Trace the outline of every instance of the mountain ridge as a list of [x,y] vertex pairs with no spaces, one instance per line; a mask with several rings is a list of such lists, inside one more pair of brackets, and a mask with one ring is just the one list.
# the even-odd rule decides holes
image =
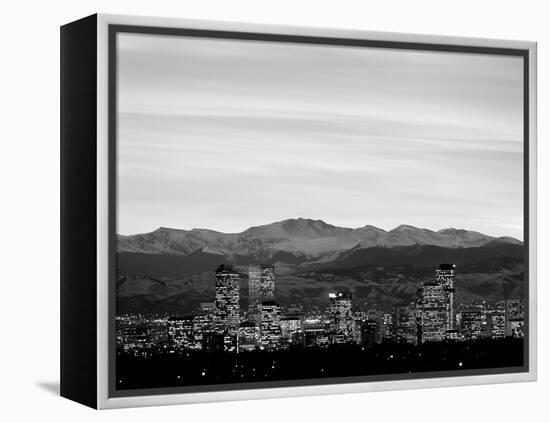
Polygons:
[[340,290],[351,291],[357,304],[363,302],[384,304],[405,303],[413,300],[417,289],[423,281],[432,280],[435,267],[440,263],[455,263],[458,269],[456,279],[457,299],[468,301],[481,299],[518,298],[523,294],[523,268],[524,252],[523,243],[511,237],[493,237],[474,231],[450,227],[436,231],[403,224],[388,231],[369,225],[358,228],[337,227],[321,220],[305,219],[289,219],[252,227],[239,233],[228,234],[207,229],[194,228],[190,230],[161,227],[150,233],[118,237],[117,272],[117,309],[121,312],[190,312],[203,301],[211,301],[214,296],[215,270],[220,263],[231,263],[242,275],[241,293],[242,307],[246,307],[247,289],[248,285],[246,274],[249,264],[274,264],[276,271],[276,299],[282,304],[290,305],[297,303],[320,307],[326,306],[328,293]]
[[262,256],[269,257],[279,252],[301,255],[312,258],[356,248],[382,247],[389,248],[414,245],[432,245],[448,248],[465,248],[482,246],[492,242],[523,245],[521,241],[511,237],[495,237],[464,229],[448,228],[436,231],[403,224],[388,231],[371,225],[355,228],[335,226],[318,219],[295,218],[251,227],[239,233],[227,233],[201,228],[194,228],[190,230],[161,227],[149,233],[130,235],[117,235],[117,251],[130,253],[188,255],[198,251],[203,251],[229,257],[240,255]]

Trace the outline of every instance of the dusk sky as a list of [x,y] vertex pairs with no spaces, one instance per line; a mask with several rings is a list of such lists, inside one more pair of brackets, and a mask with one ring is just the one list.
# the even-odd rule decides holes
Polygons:
[[523,63],[519,57],[261,42],[118,33],[118,234],[147,233],[161,226],[184,229],[205,228],[226,232],[240,232],[249,227],[296,217],[310,218],[345,227],[377,226],[389,230],[403,223],[435,230],[452,227],[474,230],[495,236],[509,235],[523,240]]

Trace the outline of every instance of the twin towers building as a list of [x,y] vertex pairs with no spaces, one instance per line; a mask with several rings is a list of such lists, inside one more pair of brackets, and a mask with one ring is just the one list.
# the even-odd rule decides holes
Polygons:
[[258,320],[261,316],[262,304],[264,302],[270,302],[274,300],[275,276],[274,266],[270,265],[249,265],[249,317],[254,321],[258,322]]
[[[225,349],[232,349],[239,334],[240,322],[240,274],[229,265],[221,265],[216,269],[215,288],[215,328],[217,333],[224,335],[224,343]],[[264,336],[269,340],[271,331],[278,327],[278,318],[280,314],[280,307],[274,302],[275,274],[274,265],[250,265],[248,274],[249,280],[248,298],[249,302],[248,315],[249,320],[259,327]]]

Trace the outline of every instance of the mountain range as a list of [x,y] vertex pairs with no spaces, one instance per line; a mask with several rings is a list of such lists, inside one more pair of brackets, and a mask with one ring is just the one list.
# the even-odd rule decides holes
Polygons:
[[[466,300],[522,296],[524,243],[512,237],[494,237],[473,231],[451,228],[434,231],[404,224],[388,231],[368,225],[360,228],[339,227],[317,220],[298,218],[252,227],[240,233],[224,233],[206,229],[181,230],[162,227],[150,233],[117,237],[117,265],[118,273],[117,294],[119,311],[165,311],[176,312],[189,311],[200,302],[212,300],[214,293],[214,270],[220,263],[231,263],[241,272],[243,281],[247,279],[247,265],[255,263],[274,263],[276,271],[276,298],[283,303],[306,303],[322,305],[331,290],[350,290],[356,299],[371,302],[396,303],[410,300],[421,283],[433,277],[433,271],[440,262],[451,262],[457,264],[457,297]],[[246,301],[246,283],[241,283],[241,298]]]
[[240,233],[224,233],[206,229],[181,230],[161,227],[150,233],[126,236],[118,235],[117,252],[155,254],[167,254],[185,256],[198,251],[233,258],[240,256],[254,256],[269,260],[277,253],[284,252],[299,256],[304,256],[309,259],[340,251],[356,248],[380,247],[389,248],[416,245],[431,245],[448,248],[459,248],[478,247],[491,243],[522,244],[519,240],[509,237],[493,237],[473,231],[451,228],[434,231],[407,225],[401,225],[389,231],[369,225],[355,229],[335,226],[320,220],[298,218],[252,227]]

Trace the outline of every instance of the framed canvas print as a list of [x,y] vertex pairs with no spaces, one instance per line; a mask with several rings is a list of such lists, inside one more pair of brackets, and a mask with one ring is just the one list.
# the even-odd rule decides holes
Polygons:
[[61,27],[61,395],[92,407],[102,408],[506,382],[532,381],[536,379],[536,79],[536,43],[525,42],[106,15],[98,14]]

